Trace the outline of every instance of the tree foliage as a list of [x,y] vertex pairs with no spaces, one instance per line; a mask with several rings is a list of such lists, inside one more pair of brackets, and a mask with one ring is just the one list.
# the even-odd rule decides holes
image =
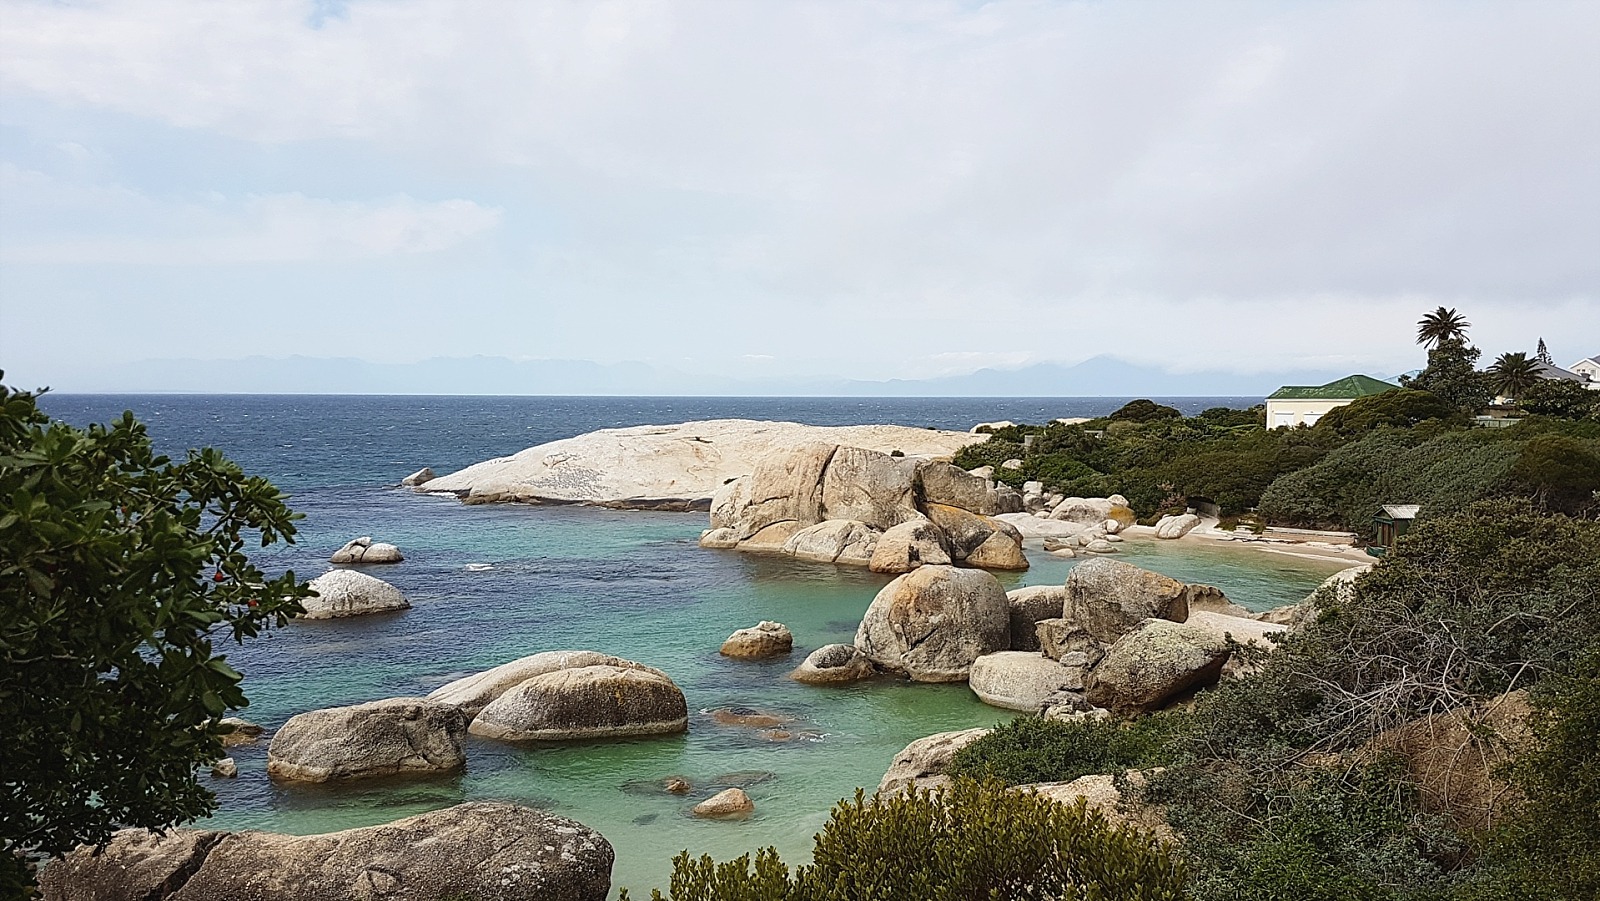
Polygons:
[[1402,377],[1401,386],[1430,392],[1458,411],[1474,415],[1493,399],[1488,377],[1474,369],[1482,351],[1457,337],[1445,337],[1429,350],[1427,367],[1414,378]]
[[1539,361],[1529,358],[1525,352],[1508,352],[1501,355],[1485,372],[1494,391],[1503,397],[1520,398],[1526,390],[1542,380]]
[[1417,343],[1431,348],[1450,340],[1465,341],[1466,329],[1472,326],[1454,307],[1448,309],[1441,306],[1434,311],[1427,314],[1417,323]]
[[1429,391],[1401,388],[1357,399],[1348,404],[1334,408],[1320,418],[1314,428],[1337,434],[1345,438],[1357,438],[1379,427],[1408,428],[1429,420],[1458,421],[1462,419],[1458,410]]
[[1563,379],[1542,379],[1525,389],[1519,397],[1519,406],[1529,414],[1574,420],[1600,416],[1600,391],[1589,388],[1581,383]]
[[[222,756],[220,718],[247,703],[238,674],[212,644],[219,637],[242,641],[303,611],[298,600],[309,592],[291,571],[270,579],[246,558],[246,544],[293,541],[295,518],[276,489],[264,479],[248,476],[214,449],[191,451],[182,463],[155,454],[144,427],[129,413],[114,423],[81,430],[48,420],[32,395],[0,386],[0,846],[7,852],[58,854],[82,843],[104,843],[119,826],[164,828],[211,812],[215,798],[197,781],[195,768]],[[17,858],[0,853],[0,868]]]

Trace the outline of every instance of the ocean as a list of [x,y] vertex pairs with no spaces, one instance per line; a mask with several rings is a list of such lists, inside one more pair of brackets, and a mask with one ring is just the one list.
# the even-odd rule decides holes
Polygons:
[[[811,648],[851,638],[863,611],[888,579],[862,570],[697,548],[706,515],[518,505],[470,506],[397,488],[400,478],[426,465],[441,473],[537,444],[602,428],[732,417],[789,420],[821,425],[889,423],[965,430],[977,422],[1103,415],[1128,399],[437,397],[46,394],[40,406],[73,425],[104,422],[130,409],[146,423],[158,448],[173,455],[207,444],[282,487],[305,518],[295,546],[260,553],[264,569],[290,568],[306,579],[328,570],[327,556],[360,534],[401,546],[406,562],[366,570],[404,590],[414,607],[399,614],[297,623],[227,650],[252,703],[240,714],[271,729],[301,711],[428,692],[450,680],[541,650],[594,649],[664,669],[686,691],[692,720],[685,736],[598,743],[511,745],[470,737],[466,772],[444,780],[374,782],[332,787],[279,786],[265,778],[265,743],[235,749],[239,779],[206,779],[220,800],[209,827],[314,833],[384,822],[471,799],[506,799],[548,808],[598,829],[617,849],[614,883],[641,893],[666,883],[671,857],[684,849],[725,859],[771,844],[791,863],[803,861],[832,804],[863,786],[871,791],[898,750],[927,733],[1002,723],[1014,714],[980,704],[964,685],[919,685],[887,680],[836,688],[803,687],[784,676]],[[1233,600],[1257,610],[1299,600],[1338,566],[1242,548],[1128,541],[1121,558],[1181,579],[1221,586]],[[791,659],[757,663],[728,661],[716,652],[728,633],[765,619],[786,623],[796,635]],[[727,785],[744,785],[758,807],[742,822],[703,821],[688,815],[693,804]],[[786,742],[714,723],[708,712],[727,706],[750,707],[791,718]],[[1061,582],[1076,562],[1030,552],[1032,570],[999,576],[1008,588]],[[1190,414],[1211,406],[1249,406],[1259,398],[1172,398],[1162,400]],[[682,775],[696,787],[688,797],[666,794],[656,786],[668,775]]]

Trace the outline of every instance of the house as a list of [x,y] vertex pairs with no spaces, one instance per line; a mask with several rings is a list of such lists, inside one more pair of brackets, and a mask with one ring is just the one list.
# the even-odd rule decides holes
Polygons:
[[1579,361],[1566,368],[1571,372],[1584,378],[1588,388],[1600,390],[1600,354]]
[[[1540,359],[1531,360],[1535,364],[1538,377],[1545,380],[1566,381],[1585,384],[1589,387],[1600,388],[1600,384],[1589,382],[1589,378],[1577,372],[1562,368]],[[1493,399],[1493,404],[1501,406],[1515,406],[1516,399],[1508,396],[1498,395]]]
[[1377,557],[1386,556],[1395,546],[1399,538],[1407,532],[1420,511],[1420,505],[1383,505],[1380,513],[1374,517],[1376,532],[1373,542],[1366,550],[1367,555]]
[[1348,404],[1357,399],[1395,390],[1399,387],[1359,373],[1319,386],[1283,386],[1267,398],[1267,428],[1291,427],[1302,424],[1313,425],[1324,415],[1334,408]]

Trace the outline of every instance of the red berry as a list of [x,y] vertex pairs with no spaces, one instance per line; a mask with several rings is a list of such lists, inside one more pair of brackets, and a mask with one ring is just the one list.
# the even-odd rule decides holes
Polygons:
[[248,606],[252,608],[258,607],[258,602],[254,599],[250,599],[248,602]]
[[219,583],[224,581],[225,577],[222,572],[218,571],[213,575],[213,581]]

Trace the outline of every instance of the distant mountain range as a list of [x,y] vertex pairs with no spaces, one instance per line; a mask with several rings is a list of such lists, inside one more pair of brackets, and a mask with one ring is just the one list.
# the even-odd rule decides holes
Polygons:
[[1077,364],[1039,363],[1012,369],[983,368],[968,374],[925,379],[876,381],[839,379],[733,378],[683,372],[638,362],[604,363],[582,360],[521,360],[484,356],[435,358],[409,363],[377,363],[352,358],[256,357],[222,361],[150,360],[110,367],[71,382],[55,385],[56,390],[77,393],[229,393],[579,395],[1027,397],[1116,396],[1264,396],[1284,384],[1318,385],[1351,373],[1331,370],[1300,370],[1242,374],[1218,371],[1180,373],[1100,355]]

